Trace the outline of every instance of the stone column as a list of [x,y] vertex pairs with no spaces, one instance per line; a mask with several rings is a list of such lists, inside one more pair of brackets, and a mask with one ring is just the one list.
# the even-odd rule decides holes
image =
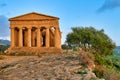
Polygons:
[[59,29],[57,27],[55,30],[55,47],[60,48],[61,48],[61,37],[60,34],[62,33],[59,33]]
[[23,47],[23,33],[22,28],[19,28],[19,47]]
[[37,28],[37,47],[41,47],[41,35],[40,28]]
[[49,47],[50,43],[50,39],[49,32],[49,28],[46,28],[46,47]]
[[58,47],[58,29],[56,27],[55,32],[55,47]]
[[15,45],[15,38],[14,40],[15,36],[14,38],[15,34],[14,32],[15,32],[14,28],[11,28],[11,47],[14,47]]
[[31,47],[31,28],[28,28],[28,47]]

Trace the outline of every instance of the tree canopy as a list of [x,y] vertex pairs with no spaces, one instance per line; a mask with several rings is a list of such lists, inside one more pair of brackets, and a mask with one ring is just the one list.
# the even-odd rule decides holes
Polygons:
[[66,41],[69,47],[73,46],[73,45],[81,47],[83,46],[84,48],[87,44],[87,46],[90,46],[93,51],[102,55],[111,55],[113,54],[113,50],[115,47],[115,43],[108,37],[109,36],[105,34],[103,29],[99,30],[98,30],[93,27],[72,27],[71,30],[72,28],[72,32],[70,32],[67,36]]

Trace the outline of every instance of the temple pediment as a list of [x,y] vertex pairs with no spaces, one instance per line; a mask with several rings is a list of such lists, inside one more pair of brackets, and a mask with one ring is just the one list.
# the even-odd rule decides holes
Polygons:
[[26,14],[14,17],[9,19],[10,21],[15,20],[43,20],[48,19],[46,20],[51,19],[60,19],[57,17],[47,15],[34,12],[32,12],[27,14]]

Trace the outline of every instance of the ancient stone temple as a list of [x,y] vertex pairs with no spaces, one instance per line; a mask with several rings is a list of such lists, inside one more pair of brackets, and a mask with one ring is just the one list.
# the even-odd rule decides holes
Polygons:
[[9,49],[9,53],[15,53],[19,54],[18,53],[22,54],[23,53],[32,54],[48,52],[51,53],[61,53],[61,34],[59,26],[59,18],[57,17],[41,14],[35,12],[31,12],[31,13],[26,14],[15,17],[9,19],[10,23],[11,37],[11,44]]

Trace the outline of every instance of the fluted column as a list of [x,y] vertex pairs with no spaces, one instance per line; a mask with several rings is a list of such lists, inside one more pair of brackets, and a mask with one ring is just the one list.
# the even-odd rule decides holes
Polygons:
[[14,47],[15,45],[15,38],[14,40],[15,36],[14,38],[15,33],[13,32],[15,32],[14,28],[11,28],[11,47]]
[[21,32],[23,32],[21,27],[20,29],[19,27],[19,47],[23,47],[23,33]]
[[40,28],[37,28],[37,47],[41,47],[41,41],[40,38],[41,40],[41,35]]
[[28,28],[28,47],[31,47],[31,28]]
[[46,28],[46,47],[49,47],[50,43],[50,39],[49,32],[49,28]]

